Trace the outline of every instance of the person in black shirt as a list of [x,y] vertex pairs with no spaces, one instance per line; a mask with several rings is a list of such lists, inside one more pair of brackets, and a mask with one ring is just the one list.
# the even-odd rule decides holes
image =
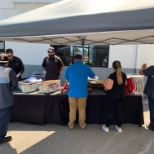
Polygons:
[[115,119],[116,125],[115,127],[118,132],[122,132],[121,125],[122,127],[122,115],[123,107],[125,96],[124,90],[125,86],[127,83],[127,78],[126,74],[121,71],[121,63],[118,61],[114,61],[112,65],[114,72],[110,74],[108,78],[106,83],[104,82],[102,82],[102,83],[107,91],[106,92],[106,121],[105,125],[102,126],[102,128],[105,132],[109,132],[109,126],[110,126],[112,122],[113,116],[115,113]]
[[46,72],[45,80],[55,80],[59,79],[60,71],[64,70],[64,65],[61,59],[59,58],[61,57],[56,56],[55,53],[55,49],[52,47],[51,46],[48,50],[48,57],[45,57],[42,64],[42,67]]
[[14,57],[13,50],[11,49],[7,49],[6,51],[6,55],[7,54],[9,59],[9,63],[8,67],[12,68],[16,74],[16,77],[20,80],[21,80],[21,76],[23,73],[25,69],[23,63],[21,59],[15,56]]
[[145,65],[144,63],[139,71],[139,74],[142,75],[146,76],[147,78],[146,84],[144,90],[144,92],[148,97],[149,110],[150,116],[150,124],[146,125],[146,127],[150,130],[154,131],[154,65],[152,65],[148,67],[147,66],[146,62]]

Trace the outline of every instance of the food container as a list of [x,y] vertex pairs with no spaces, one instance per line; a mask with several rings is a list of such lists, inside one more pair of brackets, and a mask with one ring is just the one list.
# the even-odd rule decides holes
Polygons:
[[49,80],[47,81],[46,81],[39,83],[39,92],[41,93],[48,94],[54,92],[58,90],[60,90],[61,87],[60,80]]
[[22,93],[28,93],[33,92],[38,90],[39,88],[38,82],[27,82],[21,81],[18,83],[20,90],[21,88]]
[[88,84],[88,93],[96,92],[96,93],[100,92],[104,92],[104,87],[101,83],[105,81],[103,80],[93,80],[95,81],[90,81]]

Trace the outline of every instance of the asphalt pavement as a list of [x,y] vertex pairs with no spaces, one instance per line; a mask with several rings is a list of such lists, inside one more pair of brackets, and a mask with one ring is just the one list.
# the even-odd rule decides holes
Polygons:
[[[110,128],[110,132],[106,133],[102,130],[101,125],[93,124],[88,124],[85,130],[81,130],[78,124],[74,125],[76,126],[74,130],[69,130],[67,126],[55,125],[56,124],[38,125],[33,125],[25,123],[21,123],[11,122],[9,125],[9,130],[7,135],[11,135],[13,139],[10,143],[7,143],[0,145],[0,154],[154,154],[154,132],[145,128],[143,124],[142,128],[137,125],[129,124],[124,124],[122,128],[123,128],[123,133],[118,133],[112,125]],[[148,106],[146,101],[144,101],[144,118],[145,124],[149,122],[149,113]]]

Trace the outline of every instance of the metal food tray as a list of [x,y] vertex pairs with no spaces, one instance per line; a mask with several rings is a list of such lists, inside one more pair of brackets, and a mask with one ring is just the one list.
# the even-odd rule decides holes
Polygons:
[[21,89],[22,93],[28,93],[33,92],[39,90],[39,84],[38,83],[40,82],[26,82],[28,83],[20,81],[18,84],[20,89]]
[[61,86],[60,82],[61,84],[60,80],[50,80],[43,82],[39,84],[39,92],[44,94],[48,94],[54,92],[58,90],[60,90]]

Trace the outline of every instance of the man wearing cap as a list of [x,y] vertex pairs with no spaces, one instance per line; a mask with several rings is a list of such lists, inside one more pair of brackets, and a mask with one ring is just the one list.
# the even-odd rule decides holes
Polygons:
[[55,53],[55,49],[52,47],[51,46],[48,50],[48,57],[45,57],[42,64],[42,67],[46,72],[45,80],[55,80],[59,79],[60,73],[60,71],[64,70],[64,65],[61,59],[59,58],[61,57],[56,56]]
[[7,67],[9,63],[9,60],[7,55],[5,54],[1,54],[0,57],[0,144],[11,141],[12,140],[11,136],[4,137],[6,136],[6,135],[9,122],[11,110],[11,108],[13,104],[13,88],[17,87],[18,85],[18,80],[15,73],[12,69]]
[[68,125],[69,129],[74,129],[74,124],[76,120],[76,112],[78,108],[79,114],[79,124],[81,129],[85,129],[86,125],[86,104],[88,93],[88,76],[92,78],[95,78],[95,75],[91,68],[83,63],[82,60],[83,62],[82,56],[78,54],[74,56],[74,64],[69,66],[66,71],[65,76],[66,82],[69,82],[69,92],[68,90],[69,102],[70,109],[69,116],[69,121]]
[[25,69],[22,61],[19,57],[14,56],[13,51],[12,49],[8,49],[6,50],[6,54],[7,54],[9,59],[9,63],[8,67],[12,68],[16,74],[16,76],[17,76],[19,80],[21,80],[21,76],[23,73]]

